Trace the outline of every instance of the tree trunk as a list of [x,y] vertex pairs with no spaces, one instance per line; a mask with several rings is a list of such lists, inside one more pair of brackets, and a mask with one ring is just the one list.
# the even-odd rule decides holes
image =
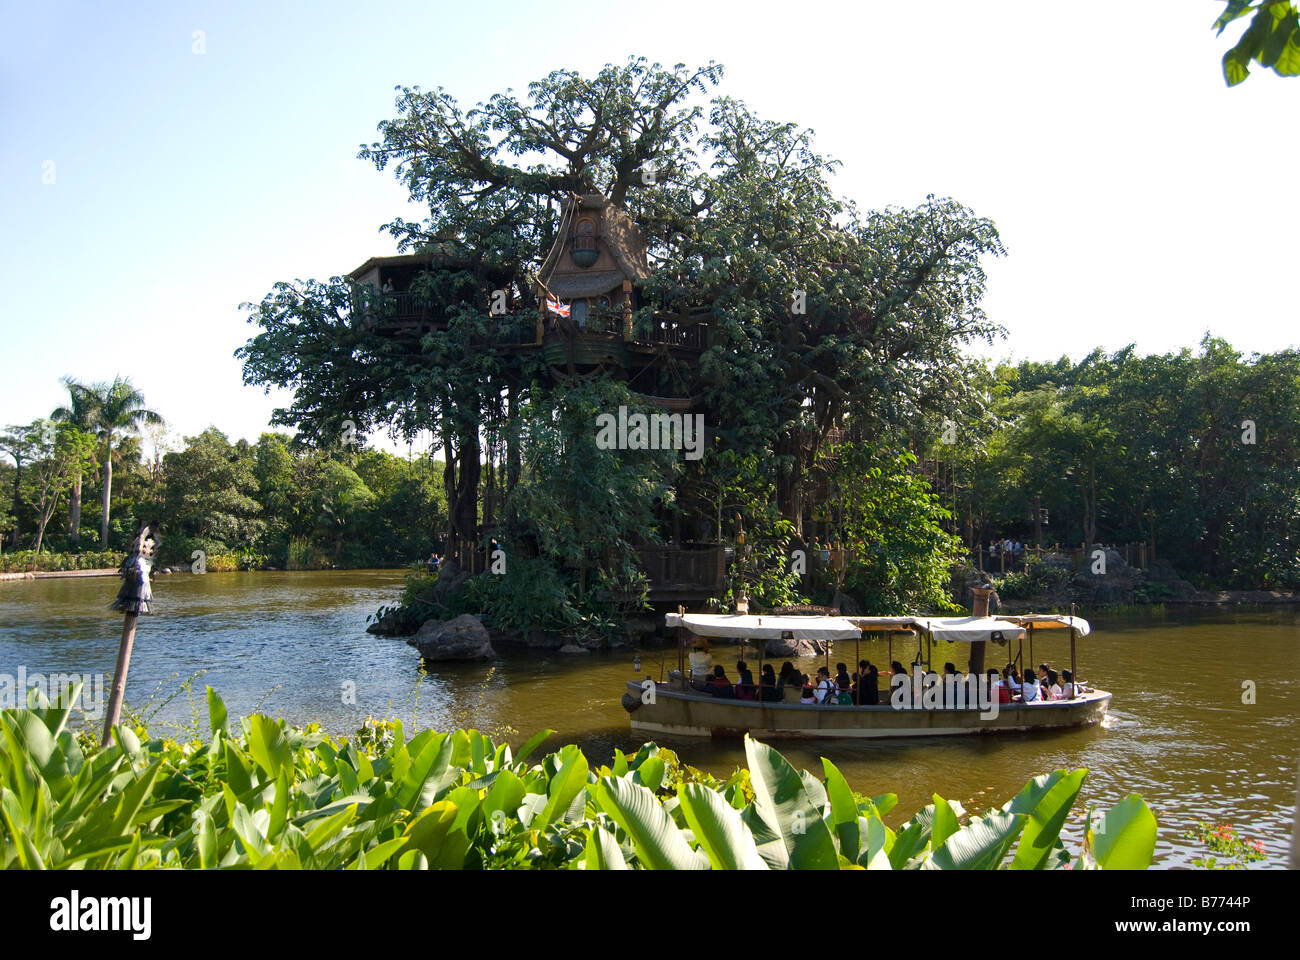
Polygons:
[[110,508],[112,477],[112,457],[111,434],[106,441],[105,476],[102,494],[102,512],[100,528],[100,550],[108,550],[108,534],[110,514]]
[[12,549],[19,550],[20,524],[20,489],[22,458],[14,457],[16,466],[14,483],[13,500],[14,524],[12,534]]
[[73,549],[79,545],[79,531],[81,519],[82,491],[83,476],[79,470],[75,477],[70,496],[69,541]]

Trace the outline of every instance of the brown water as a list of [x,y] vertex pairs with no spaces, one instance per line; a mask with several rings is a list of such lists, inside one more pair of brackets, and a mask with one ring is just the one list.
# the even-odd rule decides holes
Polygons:
[[[1181,865],[1200,852],[1181,835],[1197,818],[1231,821],[1244,836],[1265,841],[1268,867],[1285,864],[1295,797],[1300,734],[1300,609],[1169,609],[1165,611],[1093,615],[1093,634],[1079,642],[1080,675],[1115,695],[1106,725],[1072,732],[877,742],[776,743],[793,763],[820,772],[820,756],[831,758],[860,792],[899,794],[895,825],[937,793],[974,809],[1005,801],[1033,775],[1061,766],[1089,768],[1082,799],[1103,808],[1136,791],[1147,800],[1161,821],[1157,863]],[[544,726],[558,731],[552,743],[578,742],[594,762],[607,762],[615,746],[628,750],[638,745],[619,702],[625,680],[635,678],[632,650],[581,656],[509,651],[495,664],[436,665],[423,674],[417,653],[402,640],[366,635],[366,616],[395,597],[403,576],[394,570],[180,575],[159,578],[155,586],[158,614],[140,621],[127,696],[161,734],[206,729],[203,684],[220,690],[233,717],[260,709],[300,723],[318,719],[327,729],[347,733],[368,715],[400,717],[407,726],[472,726],[515,742]],[[122,619],[107,609],[118,582],[95,578],[0,583],[0,671],[111,673]],[[687,762],[723,777],[744,760],[742,744],[659,738]],[[1034,660],[1068,665],[1068,638],[1035,637]],[[641,650],[643,676],[675,664],[674,651]],[[890,659],[884,643],[862,645],[862,655],[881,665]],[[965,662],[966,651],[935,646],[933,661]],[[893,658],[908,661],[916,650],[899,640]],[[1243,681],[1256,684],[1255,703],[1243,703]],[[193,702],[181,684],[198,672]],[[855,651],[846,643],[834,656],[849,662]],[[1077,840],[1081,811],[1065,834]],[[344,702],[347,689],[355,689],[355,703]]]

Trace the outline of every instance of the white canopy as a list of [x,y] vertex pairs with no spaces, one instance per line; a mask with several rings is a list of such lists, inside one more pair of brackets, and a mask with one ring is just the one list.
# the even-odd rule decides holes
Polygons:
[[1025,628],[1010,621],[991,617],[962,617],[960,618],[917,618],[918,624],[931,633],[933,639],[949,642],[959,642],[972,643],[992,640],[996,642],[1020,640],[1025,636]]
[[706,637],[753,639],[778,639],[787,635],[798,640],[841,640],[854,639],[861,636],[861,629],[846,618],[823,616],[794,616],[679,614],[671,613],[666,615],[666,627],[684,627],[695,635]]
[[1072,628],[1077,631],[1077,636],[1082,637],[1090,634],[1090,624],[1085,620],[1079,617],[1051,614],[1032,614],[1019,616],[1007,616],[997,618],[1014,622],[1023,626],[1032,626],[1039,629],[1056,628]]

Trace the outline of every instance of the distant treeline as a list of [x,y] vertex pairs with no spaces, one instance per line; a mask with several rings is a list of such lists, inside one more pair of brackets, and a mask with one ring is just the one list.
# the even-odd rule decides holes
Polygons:
[[1099,349],[1081,361],[1029,362],[987,369],[982,391],[986,407],[939,423],[926,467],[945,505],[953,511],[953,525],[969,546],[1005,536],[1066,544],[1144,542],[1194,582],[1226,588],[1300,587],[1300,353],[1294,350],[1244,357],[1227,343],[1207,336],[1198,350],[1139,357],[1131,347],[1108,355]]
[[[194,550],[204,550],[211,570],[270,565],[281,568],[398,566],[429,556],[447,524],[441,464],[420,458],[409,460],[379,451],[341,449],[329,453],[297,448],[288,436],[266,433],[255,443],[231,442],[215,427],[185,439],[182,448],[163,453],[157,449],[162,429],[153,431],[156,453],[151,461],[141,457],[140,422],[127,423],[108,433],[91,404],[78,417],[69,416],[71,407],[24,426],[9,426],[0,439],[0,541],[8,551],[40,551],[41,558],[24,557],[22,566],[40,569],[75,569],[86,565],[65,557],[50,563],[45,554],[121,551],[138,520],[155,519],[163,524],[164,538],[160,564],[190,563]],[[113,388],[131,389],[126,381],[118,381],[100,389],[110,398]]]

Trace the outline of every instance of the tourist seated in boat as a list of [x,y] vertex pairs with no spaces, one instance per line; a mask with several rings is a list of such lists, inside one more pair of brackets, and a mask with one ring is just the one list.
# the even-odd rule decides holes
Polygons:
[[853,705],[853,700],[852,692],[853,680],[848,672],[846,663],[837,663],[837,673],[835,679],[837,704],[842,705]]
[[1074,699],[1081,694],[1079,686],[1074,680],[1072,672],[1066,668],[1061,671],[1062,687],[1062,699]]
[[1002,677],[1004,685],[1009,689],[1012,701],[1018,698],[1022,695],[1022,683],[1014,663],[1008,663],[1004,669]]
[[1003,681],[1002,676],[996,668],[989,668],[987,672],[988,680],[990,687],[990,692],[996,694],[999,704],[1009,704],[1011,701],[1011,695],[1009,687]]
[[1046,672],[1047,675],[1045,687],[1046,699],[1050,701],[1063,699],[1063,691],[1060,685],[1057,672],[1053,669],[1047,667]]
[[942,686],[945,706],[950,707],[956,707],[956,702],[951,703],[947,702],[950,681],[946,679],[950,676],[954,678],[951,682],[951,687],[955,699],[956,693],[956,689],[964,683],[963,677],[957,670],[954,663],[950,662],[945,662],[943,670],[944,677]]
[[725,670],[720,664],[714,667],[713,674],[706,685],[706,691],[715,697],[732,699],[736,696],[734,688],[730,681],[725,674]]
[[736,662],[737,678],[735,686],[736,699],[753,700],[757,698],[757,687],[754,682],[752,671],[748,667],[744,660]]
[[817,681],[814,688],[814,694],[815,702],[819,704],[826,704],[829,700],[834,703],[835,685],[831,678],[827,667],[823,666],[818,668],[817,675]]
[[770,663],[765,663],[760,673],[759,684],[759,700],[763,702],[774,702],[779,701],[784,697],[779,687],[775,671]]
[[879,705],[879,676],[878,669],[867,660],[861,660],[859,666],[858,678],[855,689],[855,702],[861,705]]
[[802,682],[802,676],[790,661],[786,661],[782,665],[778,678],[778,687],[783,688],[786,686],[799,686]]
[[1021,687],[1021,693],[1023,702],[1028,703],[1041,703],[1043,700],[1042,690],[1034,677],[1027,671]]
[[807,675],[802,675],[801,680],[802,680],[801,693],[799,704],[810,705],[817,703],[815,689]]

